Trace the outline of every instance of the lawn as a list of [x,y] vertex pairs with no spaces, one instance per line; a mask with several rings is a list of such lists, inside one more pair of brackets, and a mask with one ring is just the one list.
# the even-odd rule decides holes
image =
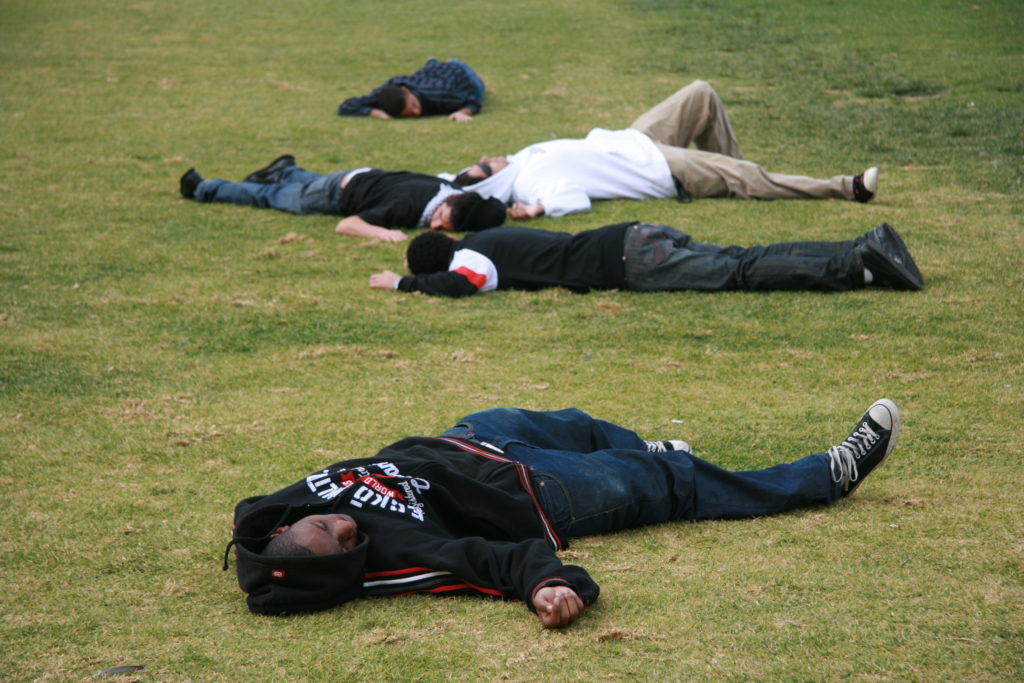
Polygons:
[[[136,680],[1019,680],[1024,677],[1024,428],[1022,224],[1024,180],[1024,9],[1019,1],[811,3],[797,0],[422,1],[269,2],[2,0],[0,7],[0,407],[0,679],[83,680],[113,665],[143,665]],[[894,456],[842,504],[755,520],[666,525],[576,541],[562,559],[585,566],[602,587],[601,600],[570,629],[545,632],[521,604],[419,597],[359,601],[315,615],[271,619],[249,615],[232,571],[220,570],[235,502],[275,490],[332,461],[369,455],[402,436],[437,434],[468,412],[500,404],[541,410],[575,406],[654,438],[685,438],[699,456],[731,469],[755,469],[823,450],[844,438],[864,408],[883,395],[901,405],[904,427]],[[590,213],[528,224],[571,232],[632,219],[671,224],[706,242],[743,245],[801,239],[846,240],[888,220],[902,233],[927,280],[924,292],[760,293],[502,292],[453,301],[369,289],[370,273],[401,267],[404,245],[336,236],[332,219],[185,201],[177,180],[192,165],[205,176],[238,179],[285,152],[316,172],[362,165],[436,173],[542,140],[626,126],[645,109],[697,77],[711,82],[725,101],[746,157],[776,171],[823,177],[881,167],[881,192],[874,202],[712,200],[597,203]],[[489,86],[484,112],[469,124],[437,118],[391,122],[337,117],[337,104],[433,57],[461,57]]]

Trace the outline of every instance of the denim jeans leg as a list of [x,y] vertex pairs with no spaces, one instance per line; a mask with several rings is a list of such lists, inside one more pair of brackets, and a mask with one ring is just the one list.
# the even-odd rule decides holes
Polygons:
[[227,182],[221,179],[204,180],[196,189],[196,201],[230,203],[280,210],[296,214],[337,214],[337,192],[334,188],[348,170],[326,175],[316,174],[297,167],[288,167],[282,174],[280,183]]
[[506,456],[531,468],[542,502],[557,528],[568,536],[591,535],[686,517],[692,490],[692,470],[687,459],[679,454],[649,454],[642,439],[632,431],[592,417],[576,408],[545,413],[499,407],[468,416],[442,436],[482,440],[503,449]]
[[683,452],[651,453],[640,451],[607,450],[590,453],[573,453],[536,449],[513,442],[506,451],[506,456],[532,467],[542,503],[556,527],[571,538],[678,520],[740,519],[772,515],[807,506],[831,504],[838,498],[838,490],[832,485],[827,455],[820,453],[760,470],[733,473]]
[[730,472],[692,456],[695,475],[696,500],[693,520],[719,519],[734,519],[766,516],[805,506],[833,503],[838,497],[832,484],[827,454],[819,453],[804,457],[794,462],[775,465],[766,469],[740,472]]
[[277,183],[289,184],[288,183],[308,184],[320,179],[325,175],[313,172],[297,166],[291,166],[283,169],[279,174]]
[[494,408],[471,414],[461,419],[457,425],[443,434],[455,438],[472,438],[486,441],[502,449],[509,443],[514,441],[530,445],[537,448],[561,450],[582,453],[611,448],[618,449],[645,449],[645,443],[632,431],[606,421],[596,419],[575,408],[544,412],[510,408]]
[[279,182],[274,184],[278,186],[298,186],[294,189],[281,191],[291,193],[298,191],[296,196],[288,196],[299,209],[294,213],[307,214],[316,214],[339,215],[338,208],[341,190],[340,183],[342,179],[351,169],[342,170],[327,174],[321,174],[309,171],[297,166],[285,168],[281,174]]
[[624,245],[624,255],[627,286],[634,290],[684,290],[707,291],[799,289],[845,291],[863,286],[863,268],[850,243],[846,241],[827,248],[823,243],[795,242],[746,248],[735,246],[726,247],[696,242],[688,235],[668,226],[640,224],[627,229]]
[[340,183],[342,179],[349,171],[344,170],[322,176],[303,186],[299,201],[302,214],[318,214],[339,215],[340,196],[341,192]]
[[726,519],[770,515],[798,507],[835,501],[826,455],[813,454],[797,461],[756,471],[730,472],[683,452],[648,453],[635,432],[593,418],[575,409],[546,413],[500,408],[469,415],[442,436],[479,439],[503,449],[507,457],[531,468],[542,505],[558,530],[571,537],[599,534],[673,520]]
[[569,537],[588,536],[674,520],[693,518],[694,489],[693,468],[688,455],[680,452],[649,453],[644,450],[607,449],[586,453],[541,449],[518,443],[509,443],[505,452],[507,456],[530,467],[540,488],[545,488],[541,501],[562,494],[564,512],[551,511],[552,522]]

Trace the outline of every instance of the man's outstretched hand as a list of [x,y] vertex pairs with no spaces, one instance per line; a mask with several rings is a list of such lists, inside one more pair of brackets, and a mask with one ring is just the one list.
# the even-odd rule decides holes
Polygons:
[[584,608],[583,602],[572,588],[565,586],[547,586],[538,590],[533,596],[532,601],[538,617],[545,628],[560,628],[570,625],[579,617]]
[[383,271],[383,272],[371,275],[369,282],[370,287],[380,289],[393,290],[401,279],[402,276],[392,271]]

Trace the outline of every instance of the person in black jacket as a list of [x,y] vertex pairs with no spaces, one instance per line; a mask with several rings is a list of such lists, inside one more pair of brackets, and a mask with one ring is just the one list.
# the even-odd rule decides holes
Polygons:
[[483,198],[475,192],[467,192],[436,176],[404,171],[392,172],[368,168],[344,170],[328,174],[319,174],[298,167],[293,155],[282,155],[265,167],[253,172],[243,182],[230,182],[219,178],[205,179],[192,167],[180,178],[180,192],[183,197],[201,202],[231,203],[279,210],[297,214],[323,214],[346,216],[336,225],[337,234],[368,237],[394,242],[406,239],[405,234],[396,228],[428,227],[434,230],[479,230],[501,225],[505,217],[505,207],[500,200]]
[[774,514],[802,506],[834,503],[850,494],[892,451],[899,433],[899,411],[892,401],[881,399],[868,408],[846,440],[824,451],[762,470],[730,473],[693,456],[687,443],[679,441],[644,441],[634,432],[574,409],[546,412],[499,408],[473,413],[437,438],[406,438],[381,450],[376,456],[334,463],[271,495],[247,498],[236,505],[231,546],[235,546],[238,580],[253,613],[276,614],[324,610],[359,597],[428,593],[440,595],[472,594],[521,601],[549,628],[568,626],[598,598],[600,588],[582,567],[562,564],[554,551],[568,547],[568,539],[669,521],[744,518]]
[[389,270],[370,276],[370,287],[453,297],[465,296],[497,289],[532,289],[561,286],[580,293],[595,289],[625,289],[639,291],[697,290],[702,291],[799,289],[845,291],[872,284],[920,291],[924,279],[899,235],[887,222],[853,240],[838,242],[795,242],[745,248],[699,243],[683,232],[667,226],[634,222],[617,224],[575,234],[509,226],[490,229],[457,241],[445,234],[419,234],[407,248],[406,263],[413,276],[407,278]]

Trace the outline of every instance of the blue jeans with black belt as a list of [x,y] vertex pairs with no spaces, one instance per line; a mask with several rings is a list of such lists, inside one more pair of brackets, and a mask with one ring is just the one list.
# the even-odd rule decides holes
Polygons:
[[282,170],[278,183],[231,182],[217,178],[205,180],[198,185],[195,192],[195,199],[200,202],[215,202],[230,203],[275,209],[296,214],[319,214],[340,215],[339,208],[341,191],[340,181],[351,170],[344,170],[324,175],[308,171],[293,165]]
[[581,537],[674,520],[747,518],[774,514],[802,506],[832,503],[840,496],[831,481],[828,456],[819,452],[793,462],[755,471],[729,472],[679,450],[652,454],[634,432],[605,421],[598,420],[577,409],[543,412],[498,407],[469,415],[441,436],[479,441],[500,448],[506,456],[531,468],[539,501],[555,527],[567,537]]

